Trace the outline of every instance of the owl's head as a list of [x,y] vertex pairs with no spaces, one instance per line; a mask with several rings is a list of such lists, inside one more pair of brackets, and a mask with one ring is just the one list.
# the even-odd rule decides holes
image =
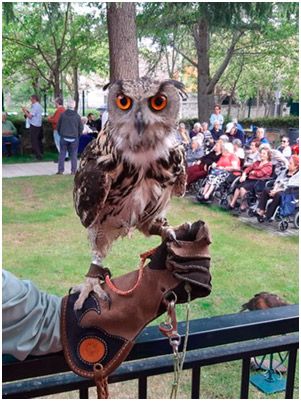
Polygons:
[[110,134],[117,149],[127,158],[131,161],[139,163],[140,160],[145,162],[150,159],[155,160],[168,154],[168,150],[174,145],[173,140],[174,131],[176,127],[180,104],[180,93],[184,93],[184,85],[178,81],[170,80],[161,81],[144,78],[136,80],[120,80],[108,85],[109,87],[108,105]]

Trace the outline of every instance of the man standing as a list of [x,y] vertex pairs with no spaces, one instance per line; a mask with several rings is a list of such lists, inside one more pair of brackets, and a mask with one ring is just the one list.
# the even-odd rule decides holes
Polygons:
[[42,115],[43,111],[42,107],[39,102],[39,97],[35,94],[30,97],[32,105],[30,111],[29,111],[24,107],[21,108],[25,116],[28,120],[30,124],[29,131],[30,129],[30,135],[33,153],[34,153],[37,160],[41,160],[43,153],[43,147],[42,140],[43,136],[42,127]]
[[58,151],[59,154],[60,152],[60,138],[59,134],[57,130],[57,124],[61,114],[66,110],[63,105],[63,101],[62,99],[58,97],[54,101],[56,109],[54,114],[53,115],[48,117],[48,121],[52,124],[53,132],[53,136],[56,147]]
[[77,169],[77,156],[79,137],[82,133],[83,129],[83,125],[80,117],[78,113],[74,110],[75,106],[75,100],[69,100],[67,104],[67,109],[60,117],[57,126],[57,130],[60,136],[60,150],[59,159],[58,170],[57,174],[63,174],[66,152],[68,150],[71,161],[71,174],[74,175]]
[[7,113],[3,111],[2,116],[2,155],[6,155],[6,144],[10,143],[12,147],[12,152],[15,156],[18,152],[20,141],[16,136],[17,132],[16,128],[12,122],[7,120]]

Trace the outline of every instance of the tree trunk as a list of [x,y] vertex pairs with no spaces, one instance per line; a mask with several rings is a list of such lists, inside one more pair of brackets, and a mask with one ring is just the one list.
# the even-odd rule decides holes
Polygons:
[[53,71],[54,81],[54,97],[61,97],[60,79],[60,75],[59,70],[58,68]]
[[78,77],[78,66],[74,66],[73,69],[73,76],[74,94],[74,98],[76,105],[75,104],[75,108],[76,112],[78,110],[79,98]]
[[214,92],[212,91],[208,92],[208,87],[210,80],[209,57],[209,30],[208,23],[205,19],[201,19],[198,24],[194,28],[193,34],[197,51],[198,65],[198,117],[201,122],[209,120],[210,115],[213,111],[214,107]]
[[139,78],[138,51],[136,31],[136,23],[135,19],[136,15],[135,10],[135,3],[125,2],[123,3],[107,3],[107,16],[109,39],[110,67],[110,81],[112,82],[119,79],[135,79]]

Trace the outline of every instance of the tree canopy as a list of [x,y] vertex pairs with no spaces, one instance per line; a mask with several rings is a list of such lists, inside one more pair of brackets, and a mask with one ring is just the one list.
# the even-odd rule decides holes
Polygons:
[[[275,96],[275,90],[280,90],[284,99],[291,97],[298,98],[298,2],[228,2],[224,3],[210,2],[150,2],[136,3],[136,21],[139,46],[137,56],[136,25],[124,21],[133,21],[135,3],[129,3],[129,8],[116,3],[88,3],[40,3],[28,2],[24,3],[3,3],[3,82],[5,88],[10,88],[19,81],[22,85],[21,92],[26,84],[34,87],[36,91],[51,91],[54,96],[61,94],[63,85],[70,92],[77,92],[76,83],[79,75],[94,72],[107,79],[115,74],[114,60],[118,62],[118,76],[128,70],[127,76],[137,76],[138,56],[145,73],[151,75],[161,74],[183,81],[188,91],[198,93],[199,119],[207,118],[217,96],[220,102],[228,95],[230,101],[245,102],[251,97],[267,103]],[[118,18],[107,28],[107,18],[111,9],[111,18]],[[121,30],[117,19],[126,22]],[[109,53],[109,44],[114,43],[115,57],[111,46]],[[131,19],[127,19],[132,12]],[[121,56],[122,49],[125,54]]]

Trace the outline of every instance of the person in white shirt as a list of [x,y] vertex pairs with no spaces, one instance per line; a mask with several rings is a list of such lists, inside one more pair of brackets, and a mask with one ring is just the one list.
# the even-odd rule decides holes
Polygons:
[[277,149],[289,160],[292,154],[292,151],[290,145],[289,138],[287,136],[283,136],[281,139],[281,144]]

